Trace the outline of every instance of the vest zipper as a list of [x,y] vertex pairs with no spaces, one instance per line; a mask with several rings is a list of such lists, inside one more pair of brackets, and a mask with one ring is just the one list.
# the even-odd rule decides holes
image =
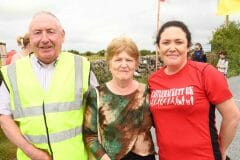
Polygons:
[[53,153],[50,140],[49,136],[49,132],[47,122],[45,110],[45,108],[44,101],[42,106],[43,108],[43,113],[44,121],[46,132],[48,145],[50,152],[50,153],[52,160],[54,160],[54,158],[52,157],[54,157],[53,154]]

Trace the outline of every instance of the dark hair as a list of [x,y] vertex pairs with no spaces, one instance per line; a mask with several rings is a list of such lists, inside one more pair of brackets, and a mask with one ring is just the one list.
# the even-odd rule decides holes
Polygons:
[[217,53],[220,55],[221,55],[221,54],[226,56],[227,54],[228,53],[224,50],[221,51]]
[[200,47],[200,51],[203,52],[203,49],[201,43],[197,42],[196,44],[195,42],[195,46],[199,46]]
[[192,45],[191,38],[191,34],[188,28],[183,22],[174,20],[173,21],[169,21],[162,25],[162,26],[158,32],[156,39],[155,44],[159,45],[159,43],[161,36],[162,32],[167,28],[172,27],[177,27],[182,29],[184,33],[185,32],[186,33],[186,37],[188,42],[187,45],[187,47],[190,47]]
[[203,47],[202,47],[201,43],[197,42],[196,44],[195,42],[195,46],[199,46],[200,48],[199,47],[201,56],[202,58],[204,55]]

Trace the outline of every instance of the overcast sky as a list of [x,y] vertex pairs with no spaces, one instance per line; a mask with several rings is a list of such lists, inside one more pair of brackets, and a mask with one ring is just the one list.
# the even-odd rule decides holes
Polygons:
[[[16,37],[19,35],[23,35],[28,29],[28,25],[32,16],[37,12],[43,10],[49,11],[55,14],[60,20],[66,32],[65,41],[63,46],[63,50],[68,50],[73,49],[81,52],[90,51],[98,51],[106,48],[109,42],[115,37],[122,35],[130,36],[137,44],[140,49],[145,49],[154,50],[154,41],[156,33],[157,9],[157,0],[0,0],[0,41],[7,43],[7,51],[12,49],[19,50],[16,41]],[[161,24],[169,20],[181,20],[187,24],[192,34],[193,42],[199,42],[206,45],[212,37],[212,32],[224,22],[224,16],[216,16],[217,6],[217,0],[164,0],[166,1],[161,3],[160,16],[160,20]],[[240,20],[240,16],[230,16],[230,20]]]

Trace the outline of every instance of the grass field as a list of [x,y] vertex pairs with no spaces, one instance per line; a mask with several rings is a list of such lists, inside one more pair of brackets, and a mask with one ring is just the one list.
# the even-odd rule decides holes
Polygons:
[[15,159],[16,151],[16,147],[8,141],[1,129],[0,130],[0,160],[13,160]]

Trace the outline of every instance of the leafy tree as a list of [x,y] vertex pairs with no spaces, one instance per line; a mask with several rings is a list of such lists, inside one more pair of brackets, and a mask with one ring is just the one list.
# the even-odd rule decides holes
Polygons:
[[68,50],[68,52],[70,52],[74,54],[80,54],[79,51],[75,50]]
[[142,56],[144,56],[152,54],[151,53],[151,51],[143,49],[144,50],[140,50],[141,57]]
[[152,55],[156,55],[156,51],[152,51],[151,54]]
[[105,50],[101,50],[97,52],[97,55],[100,56],[104,56],[105,54]]
[[240,24],[235,22],[230,22],[228,26],[221,25],[220,27],[216,29],[216,30],[213,34],[212,41],[211,39],[210,43],[212,47],[212,50],[216,53],[223,50],[227,52],[227,58],[229,62],[229,76],[233,76],[239,74],[240,72]]
[[89,56],[94,55],[96,53],[89,51],[85,51],[87,52],[83,53],[84,55]]

